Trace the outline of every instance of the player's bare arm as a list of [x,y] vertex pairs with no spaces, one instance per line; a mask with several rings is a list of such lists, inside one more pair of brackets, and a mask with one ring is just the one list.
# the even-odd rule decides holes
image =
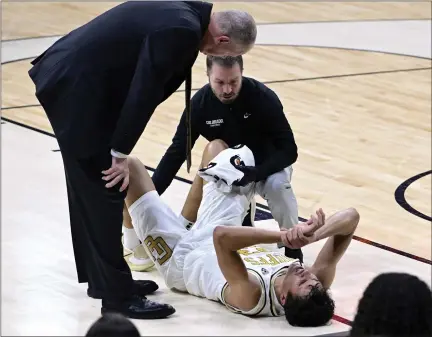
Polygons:
[[320,208],[307,222],[301,223],[286,231],[286,235],[283,239],[283,243],[290,248],[299,248],[311,243],[328,238],[312,266],[308,269],[315,275],[325,288],[330,288],[335,276],[336,266],[350,244],[351,240],[359,222],[359,213],[353,208],[349,208],[333,214],[330,218],[326,220],[324,212]]
[[261,293],[261,288],[258,282],[253,276],[249,274],[238,252],[237,251],[243,248],[259,244],[272,243],[276,243],[281,241],[281,231],[268,230],[251,227],[219,226],[215,228],[213,236],[215,249],[217,256],[219,266],[229,286],[225,289],[225,301],[229,304],[242,310],[248,311],[254,308],[258,303]]
[[352,208],[348,208],[334,214],[325,221],[324,225],[316,230],[315,235],[315,240],[318,241],[327,238],[328,239],[318,255],[312,267],[310,268],[312,273],[316,275],[325,288],[329,288],[333,282],[335,275],[337,263],[338,263],[350,244],[354,233],[359,222],[360,216],[356,209]]
[[[181,214],[184,218],[191,222],[195,222],[197,219],[198,210],[202,201],[203,187],[206,183],[197,173],[190,189],[183,208]],[[227,144],[221,140],[213,140],[207,144],[204,150],[199,168],[200,169],[207,166],[211,160],[224,150],[228,148]]]

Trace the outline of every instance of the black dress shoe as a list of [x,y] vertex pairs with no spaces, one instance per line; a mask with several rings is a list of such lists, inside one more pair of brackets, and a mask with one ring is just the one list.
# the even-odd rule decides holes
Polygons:
[[285,256],[290,258],[297,259],[302,263],[303,263],[303,254],[301,250],[302,249],[291,249],[287,247],[285,247]]
[[119,313],[127,317],[134,319],[158,319],[165,318],[175,313],[175,309],[171,305],[154,302],[144,297],[136,295],[134,295],[129,298],[122,300],[102,300],[102,304],[101,313],[103,315],[107,313]]
[[[133,294],[141,296],[145,296],[150,294],[154,292],[159,288],[157,284],[153,281],[149,280],[134,280],[133,287]],[[97,299],[101,299],[102,295],[98,292],[94,291],[90,288],[88,288],[87,292],[88,296]]]

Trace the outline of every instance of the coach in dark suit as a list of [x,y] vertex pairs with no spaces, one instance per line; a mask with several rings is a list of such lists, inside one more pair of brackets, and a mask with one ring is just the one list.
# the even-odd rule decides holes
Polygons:
[[212,13],[212,4],[204,2],[137,2],[124,3],[104,13],[88,23],[66,35],[33,61],[29,74],[36,86],[36,95],[47,115],[57,138],[64,162],[69,204],[72,238],[79,283],[88,282],[88,296],[102,299],[102,312],[117,311],[133,318],[157,318],[169,316],[176,311],[170,305],[160,304],[147,300],[145,296],[157,289],[158,285],[150,281],[134,281],[123,257],[121,240],[122,212],[129,176],[126,157],[133,149],[156,107],[178,89],[190,72],[199,52],[212,55],[237,55],[245,53],[253,46],[256,36],[256,26],[251,16],[241,11],[226,11]]

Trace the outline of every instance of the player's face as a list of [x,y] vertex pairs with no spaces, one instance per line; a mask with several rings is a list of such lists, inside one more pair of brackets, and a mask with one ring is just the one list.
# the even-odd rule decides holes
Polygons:
[[215,95],[222,103],[227,104],[232,103],[237,97],[240,91],[242,82],[242,73],[240,67],[240,65],[236,63],[231,67],[224,67],[214,63],[209,73],[209,82],[212,89]]
[[298,262],[291,264],[284,279],[283,283],[283,287],[281,296],[284,298],[289,291],[293,296],[298,296],[302,297],[307,295],[311,290],[317,284],[321,286],[321,284],[315,275],[314,275]]

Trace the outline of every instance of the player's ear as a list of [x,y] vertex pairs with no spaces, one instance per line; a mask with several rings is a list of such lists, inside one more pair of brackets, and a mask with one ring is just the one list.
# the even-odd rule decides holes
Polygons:
[[216,38],[216,43],[217,45],[222,44],[226,44],[230,42],[230,38],[227,36],[223,35]]
[[284,306],[286,301],[286,295],[284,294],[282,294],[280,298],[280,299],[282,306]]

